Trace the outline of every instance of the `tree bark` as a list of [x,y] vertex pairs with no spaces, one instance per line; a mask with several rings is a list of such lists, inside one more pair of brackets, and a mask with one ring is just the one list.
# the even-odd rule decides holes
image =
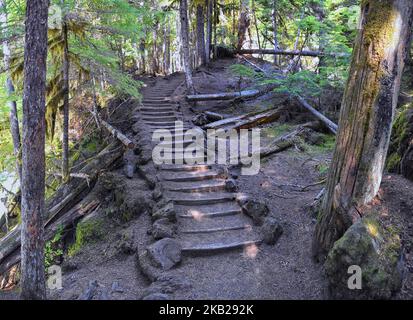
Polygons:
[[207,19],[206,20],[207,25],[206,28],[206,43],[205,47],[206,55],[206,64],[209,64],[210,60],[211,47],[212,39],[212,25],[213,5],[213,0],[206,0]]
[[64,43],[63,60],[63,89],[64,93],[63,106],[63,123],[62,146],[62,176],[63,182],[67,182],[70,178],[69,171],[69,87],[69,70],[70,66],[69,57],[68,34],[68,28],[67,23],[68,22],[64,21],[63,26],[63,39]]
[[22,164],[22,206],[21,255],[22,259],[21,278],[21,298],[26,299],[46,299],[44,260],[43,217],[45,209],[45,106],[47,46],[48,14],[49,0],[32,0],[27,2],[26,10],[25,33],[24,68],[23,118],[23,141]]
[[[16,172],[21,182],[22,173],[20,151],[21,145],[21,141],[19,125],[17,107],[16,101],[9,101],[8,103],[10,110],[10,128],[13,144],[13,148],[16,159]],[[5,31],[0,34],[4,38],[3,43],[4,66],[7,73],[7,76],[5,85],[7,93],[9,96],[14,94],[15,90],[14,86],[11,79],[10,73],[11,57],[11,53],[8,40],[8,36]],[[4,30],[8,29],[7,23],[8,23],[7,9],[5,0],[0,0],[0,27]]]
[[[274,51],[278,51],[279,49],[278,35],[277,28],[278,30],[277,17],[277,0],[273,0],[273,7],[271,19],[272,19],[273,34],[274,50]],[[278,55],[275,55],[274,58],[274,64],[277,65],[279,64],[279,59]]]
[[249,1],[250,0],[240,0],[240,14],[238,28],[238,37],[237,50],[241,50],[245,41],[245,36],[248,29],[250,25],[249,8],[248,9]]
[[197,47],[198,57],[200,65],[205,65],[206,63],[206,58],[205,39],[205,35],[204,28],[205,30],[204,17],[204,9],[202,5],[198,3],[197,8],[197,15],[196,13],[197,21]]
[[361,13],[361,22],[362,28],[359,32],[354,49],[349,78],[346,87],[341,110],[337,143],[327,182],[326,193],[320,211],[313,244],[313,254],[316,259],[323,260],[334,244],[354,222],[362,216],[365,206],[369,204],[377,194],[379,189],[389,143],[392,122],[397,101],[407,42],[412,24],[411,17],[413,2],[408,0],[395,0],[377,1],[367,0],[362,2]]
[[183,65],[186,79],[186,83],[187,89],[189,94],[194,94],[195,90],[192,77],[192,71],[190,59],[189,44],[189,32],[188,11],[187,0],[180,0],[180,8],[179,6],[180,16],[181,34],[183,54]]
[[169,21],[167,21],[167,25],[165,26],[164,33],[164,74],[166,75],[170,73],[171,57],[171,49],[170,51],[171,45],[171,27]]

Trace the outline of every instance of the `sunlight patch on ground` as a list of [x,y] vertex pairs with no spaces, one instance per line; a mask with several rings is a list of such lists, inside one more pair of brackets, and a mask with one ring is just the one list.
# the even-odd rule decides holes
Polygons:
[[205,215],[200,212],[196,210],[191,209],[191,210],[188,211],[191,216],[192,214],[193,219],[199,222],[203,221],[204,217],[204,216]]
[[259,252],[259,249],[257,245],[253,244],[243,247],[245,248],[244,249],[243,255],[245,258],[254,259],[256,258]]

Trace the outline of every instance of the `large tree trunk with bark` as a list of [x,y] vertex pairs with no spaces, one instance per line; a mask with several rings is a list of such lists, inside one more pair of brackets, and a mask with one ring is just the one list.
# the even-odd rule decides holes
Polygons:
[[213,5],[213,0],[206,0],[206,8],[207,12],[206,19],[206,43],[205,47],[206,55],[206,64],[209,64],[210,60],[211,47],[212,41],[212,25]]
[[407,42],[411,28],[411,21],[413,2],[409,0],[393,0],[379,1],[367,0],[362,2],[361,29],[356,40],[350,74],[344,95],[341,111],[337,143],[329,174],[325,195],[320,211],[313,244],[313,253],[316,258],[322,260],[335,243],[353,223],[363,215],[365,206],[371,202],[378,193],[389,143],[392,121],[397,101]]
[[45,105],[48,17],[49,0],[27,0],[25,29],[24,78],[23,109],[23,142],[22,165],[22,206],[21,255],[22,259],[21,274],[21,298],[26,299],[44,299],[46,295],[44,261],[43,218],[45,207]]
[[197,49],[199,62],[201,65],[205,65],[206,63],[205,39],[205,35],[204,28],[205,30],[204,17],[204,10],[203,6],[200,4],[198,5],[197,6],[197,15],[196,13],[197,21]]
[[68,22],[64,21],[63,26],[63,39],[64,43],[63,62],[63,89],[64,93],[63,106],[63,124],[62,147],[62,178],[65,183],[70,179],[69,170],[69,70],[70,66],[69,61],[68,35],[68,28],[67,23]]
[[[13,144],[14,152],[16,159],[16,172],[18,175],[19,179],[21,179],[21,173],[20,154],[21,142],[19,125],[16,101],[9,101],[8,103],[10,110],[10,127]],[[4,66],[8,73],[7,76],[5,85],[6,89],[8,95],[14,95],[15,89],[11,79],[10,72],[10,67],[11,53],[9,45],[7,32],[3,31],[1,34],[3,39],[3,46]],[[2,30],[8,30],[8,25],[7,27],[8,20],[6,2],[5,0],[0,0],[0,26]]]
[[183,65],[186,79],[186,83],[187,89],[189,94],[194,94],[195,90],[192,77],[192,71],[190,59],[189,42],[189,30],[188,13],[188,9],[187,0],[180,0],[180,5],[179,9],[180,13],[181,38],[182,42],[183,60]]
[[[277,28],[278,30],[277,17],[277,0],[273,0],[273,8],[271,17],[272,21],[273,33],[274,51],[278,51],[279,50],[278,33]],[[274,64],[278,65],[279,63],[279,59],[278,55],[274,55]]]
[[241,50],[245,41],[246,37],[246,33],[250,25],[249,9],[248,4],[249,6],[249,0],[240,0],[240,12],[238,28],[238,35],[237,50]]

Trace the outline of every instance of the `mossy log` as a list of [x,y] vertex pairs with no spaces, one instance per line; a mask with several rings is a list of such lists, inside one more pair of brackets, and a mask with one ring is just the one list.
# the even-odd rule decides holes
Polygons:
[[374,199],[379,190],[390,138],[391,128],[399,91],[404,62],[411,30],[413,2],[409,0],[390,0],[382,1],[364,0],[361,6],[361,28],[355,43],[349,78],[345,89],[341,111],[337,142],[326,186],[326,193],[319,214],[313,245],[313,255],[318,260],[323,260],[338,239],[342,237],[346,230],[363,215],[364,208]]
[[[68,219],[73,212],[71,209],[83,198],[90,192],[91,188],[98,177],[101,171],[110,169],[112,165],[122,158],[123,151],[118,142],[114,142],[107,147],[89,162],[80,172],[86,174],[90,177],[90,181],[85,181],[85,179],[73,179],[68,185],[64,185],[57,191],[55,196],[48,204],[48,210],[44,220],[46,226],[52,225],[56,221],[63,221],[66,219],[65,214]],[[7,264],[9,255],[14,256],[14,252],[20,247],[20,226],[17,226],[14,230],[9,233],[6,237],[1,240],[0,245],[0,266]],[[46,234],[49,234],[46,229]]]

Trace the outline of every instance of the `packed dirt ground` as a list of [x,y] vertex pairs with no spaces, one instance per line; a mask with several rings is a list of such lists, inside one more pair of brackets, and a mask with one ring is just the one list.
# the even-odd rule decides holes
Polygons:
[[[126,221],[105,217],[99,236],[87,242],[71,257],[65,257],[63,264],[63,289],[49,291],[49,299],[139,299],[149,293],[162,291],[171,299],[329,299],[328,288],[322,265],[313,261],[311,254],[311,241],[317,217],[310,206],[322,189],[334,147],[334,137],[321,132],[315,139],[313,144],[306,144],[304,148],[293,148],[264,159],[258,174],[253,176],[242,176],[237,168],[230,169],[238,184],[239,191],[267,204],[273,217],[282,224],[284,232],[274,247],[263,244],[253,249],[194,257],[186,257],[174,272],[174,276],[166,280],[164,288],[150,288],[150,282],[140,271],[136,256],[137,248],[146,246],[150,241],[148,233],[151,224],[149,213],[142,210],[141,214]],[[388,212],[388,216],[401,230],[406,266],[403,288],[395,298],[413,299],[413,264],[412,259],[413,213],[413,183],[399,176],[385,174],[382,186],[380,206]],[[207,110],[230,116],[265,109],[271,106],[284,104],[289,107],[288,113],[279,121],[262,127],[261,145],[265,145],[290,130],[294,125],[312,120],[311,116],[280,94],[273,96],[269,95],[239,104],[224,102],[200,103],[192,109],[183,101],[180,107],[188,119],[193,118],[197,112]],[[194,80],[198,92],[210,93],[239,90],[239,79],[230,73],[228,67],[237,60],[229,59],[216,61],[209,69],[196,72]],[[150,207],[153,193],[144,181],[136,172],[133,180],[126,179],[120,167],[113,173],[124,180],[128,194],[146,198]],[[0,293],[0,299],[15,297],[15,291]],[[105,207],[101,207],[95,215],[106,215]],[[176,94],[183,95],[182,86]]]

